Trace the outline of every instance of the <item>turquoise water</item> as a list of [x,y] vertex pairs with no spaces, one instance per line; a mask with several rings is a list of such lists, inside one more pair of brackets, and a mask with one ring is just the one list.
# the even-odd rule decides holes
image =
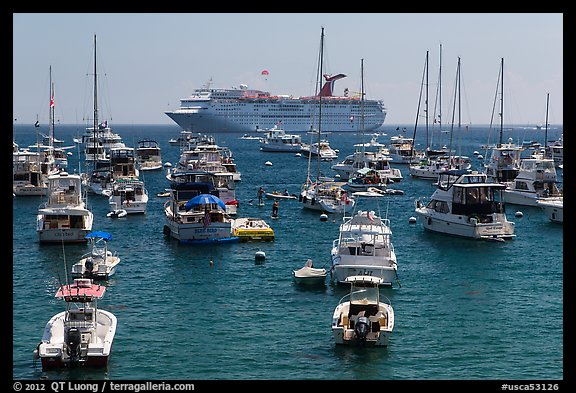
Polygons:
[[[388,348],[354,348],[335,346],[330,327],[333,310],[348,290],[330,283],[320,288],[302,288],[293,282],[291,272],[312,257],[316,267],[329,267],[331,242],[337,237],[341,216],[330,216],[327,222],[320,221],[318,212],[303,209],[298,201],[281,201],[278,220],[270,220],[272,201],[266,199],[263,207],[257,206],[257,188],[297,193],[306,176],[308,161],[291,153],[260,153],[257,140],[240,140],[241,134],[219,134],[216,141],[231,148],[243,180],[237,183],[238,217],[263,217],[275,230],[276,240],[270,243],[242,243],[207,246],[180,245],[162,235],[164,199],[155,195],[169,185],[162,171],[143,173],[150,196],[147,215],[116,219],[107,218],[107,198],[92,195],[88,202],[95,216],[93,229],[111,232],[110,249],[116,250],[122,259],[115,275],[107,282],[108,290],[99,305],[117,315],[118,327],[108,370],[79,369],[43,372],[39,363],[33,364],[32,352],[40,341],[46,322],[65,306],[53,296],[67,269],[86,251],[86,245],[39,245],[35,229],[35,216],[41,197],[13,197],[13,379],[257,380],[312,379],[322,380],[364,379],[423,380],[516,379],[563,380],[563,225],[551,223],[540,209],[507,205],[507,217],[516,223],[517,239],[503,243],[474,241],[424,231],[420,224],[410,224],[415,199],[430,196],[434,189],[430,181],[410,178],[405,165],[399,165],[405,178],[392,187],[404,190],[406,194],[387,197],[384,206],[391,224],[401,286],[380,290],[391,300],[397,320]],[[155,137],[162,149],[163,161],[177,162],[180,150],[167,141],[178,136],[178,126],[130,126],[114,127],[129,146],[135,146],[140,137]],[[461,140],[461,153],[473,157],[472,152],[489,141],[487,127],[470,127]],[[353,152],[356,135],[330,134],[330,145],[340,150],[339,159]],[[32,144],[36,139],[34,126],[17,126],[13,139],[21,146]],[[545,133],[528,128],[515,128],[514,139],[543,141]],[[60,126],[56,136],[70,144],[84,126]],[[395,126],[387,126],[378,140],[383,143],[396,134]],[[253,254],[260,249],[266,252],[266,262],[256,265]],[[73,148],[69,168],[77,168],[78,152]],[[563,130],[553,126],[547,139],[556,139]],[[321,163],[323,175],[332,176],[329,162]],[[495,143],[497,136],[493,130],[489,143]],[[523,217],[514,217],[517,210],[523,211]]]

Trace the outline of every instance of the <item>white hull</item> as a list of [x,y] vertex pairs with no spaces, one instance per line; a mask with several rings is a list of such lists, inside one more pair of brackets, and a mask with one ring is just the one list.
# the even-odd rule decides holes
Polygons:
[[503,196],[505,203],[510,204],[529,206],[533,206],[533,207],[537,206],[537,201],[540,197],[534,192],[523,192],[519,191],[505,190]]
[[394,325],[394,313],[393,308],[389,305],[381,302],[378,307],[379,311],[378,316],[370,316],[369,320],[372,326],[380,326],[376,329],[372,328],[368,334],[365,341],[360,344],[355,338],[355,333],[348,316],[350,306],[350,302],[345,302],[338,305],[333,313],[332,326],[333,337],[336,345],[359,345],[366,346],[387,347],[389,343],[389,339],[392,333]]
[[548,217],[550,221],[559,223],[563,223],[563,197],[554,198],[542,199],[537,201],[537,206],[541,208]]
[[393,286],[393,282],[397,281],[397,272],[396,267],[355,264],[346,265],[340,262],[333,265],[332,275],[338,284],[345,284],[345,279],[350,276],[360,276],[364,275],[382,278],[383,281],[381,285],[388,286]]
[[[221,111],[221,107],[230,108],[230,102],[220,103],[216,101],[199,103],[193,107],[164,112],[169,117],[184,130],[195,132],[199,130],[206,133],[238,132],[245,133],[252,132],[258,129],[268,129],[274,127],[277,123],[278,119],[282,119],[282,128],[287,132],[307,132],[316,121],[314,115],[318,113],[317,99],[315,103],[292,99],[287,99],[269,103],[255,102],[243,102],[241,108],[235,112]],[[358,132],[360,125],[349,121],[350,117],[355,115],[360,118],[358,101],[342,100],[344,102],[331,104],[332,108],[323,105],[322,128],[334,132]],[[373,112],[371,116],[365,116],[364,132],[374,131],[382,126],[385,120],[386,113],[381,103],[372,100],[371,102],[366,101],[365,110]],[[285,104],[298,107],[299,111],[283,109]]]
[[[86,346],[79,360],[79,364],[88,367],[106,367],[109,359],[116,330],[117,322],[116,316],[109,312],[104,310],[96,310],[96,327],[87,334],[83,333],[82,345]],[[68,367],[72,360],[66,351],[67,345],[64,340],[64,323],[66,312],[61,312],[52,317],[46,325],[43,334],[42,341],[38,347],[38,354],[42,363],[43,369]]]
[[514,232],[514,222],[504,221],[505,216],[496,214],[493,223],[481,223],[470,220],[465,216],[439,213],[426,208],[417,208],[415,211],[423,226],[427,230],[458,236],[477,239],[496,240],[510,239],[515,237]]

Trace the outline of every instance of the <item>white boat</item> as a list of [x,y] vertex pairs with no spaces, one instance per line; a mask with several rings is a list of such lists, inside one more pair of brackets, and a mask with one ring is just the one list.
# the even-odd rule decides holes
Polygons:
[[112,183],[113,187],[111,195],[109,197],[109,208],[111,212],[118,210],[125,210],[127,214],[141,213],[142,214],[146,213],[149,198],[147,190],[143,181],[139,180],[123,179],[119,179]]
[[66,301],[66,310],[55,315],[49,320],[45,327],[42,339],[34,353],[36,358],[40,358],[43,370],[62,368],[76,366],[103,368],[108,366],[117,326],[117,318],[111,312],[97,308],[97,300],[103,297],[106,290],[105,286],[94,284],[91,279],[77,278],[73,284],[61,285],[55,297]]
[[19,150],[13,153],[13,163],[12,167],[13,175],[13,193],[18,196],[45,196],[48,191],[47,179],[48,175],[42,171],[40,152],[32,152],[28,150]]
[[361,169],[360,169],[353,173],[347,182],[346,187],[354,191],[366,191],[370,187],[381,189],[386,189],[387,185],[391,182],[388,178],[382,178],[376,170],[366,167]]
[[287,134],[285,130],[278,128],[276,124],[275,126],[268,130],[262,138],[260,138],[260,150],[267,152],[300,152],[302,144],[301,136],[297,134]]
[[563,196],[559,197],[552,197],[544,199],[540,199],[536,201],[536,205],[544,211],[548,217],[550,221],[559,223],[563,223]]
[[341,214],[352,211],[355,205],[355,199],[349,196],[348,191],[344,188],[345,182],[332,182],[328,181],[319,183],[313,183],[310,181],[303,185],[298,201],[302,202],[304,208],[312,210],[317,210],[329,213]]
[[113,252],[108,249],[108,242],[113,239],[110,233],[102,231],[94,231],[85,236],[88,239],[90,251],[82,256],[80,260],[72,266],[71,273],[72,277],[77,278],[87,278],[95,280],[106,280],[113,275],[120,260],[116,252]]
[[421,153],[416,151],[414,145],[414,139],[400,135],[391,137],[390,142],[388,149],[388,154],[395,164],[410,164],[411,162],[418,161],[422,157]]
[[518,174],[514,180],[506,187],[503,194],[504,200],[507,204],[511,204],[531,206],[537,206],[537,200],[561,196],[560,190],[556,184],[557,180],[557,175],[553,159],[547,159],[533,156],[533,158],[526,158],[521,160],[520,169]]
[[117,209],[107,213],[107,217],[114,218],[121,218],[126,217],[128,213],[123,209]]
[[315,157],[320,156],[320,160],[329,161],[339,158],[337,152],[333,149],[331,147],[328,140],[324,139],[319,142],[317,142],[310,144],[302,144],[301,151],[302,155]]
[[322,268],[313,268],[313,262],[311,259],[307,259],[305,265],[301,268],[297,270],[293,270],[292,273],[294,279],[296,283],[303,284],[321,284],[325,283],[325,279],[327,275],[326,269]]
[[388,299],[380,295],[379,286],[382,281],[380,277],[362,276],[352,276],[347,278],[346,282],[350,284],[350,293],[341,298],[333,313],[331,326],[334,339],[337,345],[374,346],[387,347],[394,327],[395,317],[393,309]]
[[37,215],[37,231],[40,242],[86,242],[85,236],[92,230],[93,220],[93,214],[86,206],[86,199],[82,198],[81,176],[76,174],[69,174],[65,171],[48,177],[48,189],[47,200],[40,205]]
[[476,239],[503,241],[507,239],[513,239],[516,235],[514,234],[515,224],[507,220],[505,212],[505,206],[502,195],[506,186],[500,183],[489,182],[486,173],[458,171],[452,170],[440,174],[438,180],[436,189],[427,204],[417,199],[415,212],[426,230]]
[[485,166],[486,174],[488,175],[488,179],[496,182],[508,184],[514,180],[518,175],[520,169],[521,155],[523,148],[513,143],[512,137],[511,139],[510,137],[507,143],[499,143],[491,149],[489,162]]
[[392,158],[387,155],[383,149],[376,152],[372,151],[357,151],[352,154],[347,156],[342,162],[332,165],[331,168],[333,170],[339,175],[341,180],[345,181],[349,180],[353,173],[361,169],[366,168],[372,169],[377,171],[380,178],[385,179],[389,179],[385,182],[397,182],[401,181],[403,177],[399,168],[393,168],[390,164]]
[[159,170],[163,168],[161,154],[161,149],[158,144],[158,142],[154,140],[146,138],[138,141],[138,145],[136,149],[136,162],[139,168],[144,171]]
[[[384,218],[372,211],[356,210],[349,216],[343,216],[343,222],[339,228],[339,237],[332,242],[331,257],[331,274],[334,280],[340,284],[346,283],[346,277],[363,275],[375,277],[382,279],[381,285],[391,286],[398,281],[397,268],[397,259],[392,241],[391,242],[392,233],[389,218]],[[382,194],[367,192],[356,193],[358,207],[363,197],[370,198],[383,198]]]
[[286,191],[282,193],[280,193],[276,191],[275,191],[271,193],[265,193],[266,198],[269,199],[276,199],[293,200],[297,200],[298,198],[295,194],[290,194]]
[[114,186],[114,182],[118,180],[139,180],[139,171],[136,165],[134,154],[134,148],[130,147],[115,147],[110,149],[109,165],[97,169],[93,169],[87,181],[88,190],[96,194],[109,197],[113,192]]
[[211,194],[199,194],[199,190],[202,185],[187,182],[178,184],[173,182],[171,186],[171,199],[165,202],[164,209],[166,221],[163,230],[164,234],[176,239],[181,243],[196,244],[232,242],[239,241],[239,237],[233,235],[232,227],[233,221],[226,212],[226,206],[221,199]]

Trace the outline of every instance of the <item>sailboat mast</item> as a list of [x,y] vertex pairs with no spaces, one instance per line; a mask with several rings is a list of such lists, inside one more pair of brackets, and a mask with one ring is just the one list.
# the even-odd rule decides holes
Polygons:
[[547,138],[548,130],[548,122],[549,104],[549,93],[547,93],[546,109],[545,126],[545,132],[544,147],[546,151],[548,136]]
[[364,166],[366,167],[367,164],[364,158],[365,156],[364,129],[365,125],[364,108],[364,100],[365,96],[364,87],[363,61],[365,59],[361,59],[361,137],[362,149]]
[[318,134],[317,157],[317,166],[316,183],[319,184],[320,172],[320,163],[321,131],[322,109],[322,86],[323,64],[323,57],[324,35],[324,26],[321,29],[320,53],[319,66],[318,84],[319,98],[319,105],[318,128]]
[[442,72],[442,44],[440,44],[439,64],[438,89],[439,112],[438,114],[439,128],[440,132],[442,132],[442,110],[441,112],[442,106],[442,78],[441,80]]
[[[456,109],[456,102],[458,98],[459,100],[459,91],[460,69],[460,57],[458,57],[458,62],[456,76],[456,80],[454,92],[454,106],[452,114],[452,119],[450,136],[449,151],[449,157],[451,163],[452,157],[452,149],[453,135],[454,121]],[[460,106],[458,106],[458,110],[460,111]],[[460,118],[460,113],[459,115],[459,120]],[[460,103],[457,104],[460,105]]]
[[429,113],[428,109],[429,91],[429,51],[427,51],[426,54],[426,82],[425,103],[425,109],[424,109],[426,117],[426,145],[428,151],[430,147],[429,140],[429,117],[428,113]]
[[55,107],[54,98],[54,85],[52,81],[51,66],[49,67],[49,71],[50,77],[49,75],[50,85],[49,118],[50,119],[49,128],[49,146],[53,146],[54,136],[54,111]]
[[503,139],[503,122],[504,104],[503,100],[504,90],[503,86],[504,82],[504,77],[503,73],[504,65],[504,58],[501,58],[501,68],[500,72],[501,76],[500,91],[501,89],[500,98],[500,131],[498,147],[501,147]]

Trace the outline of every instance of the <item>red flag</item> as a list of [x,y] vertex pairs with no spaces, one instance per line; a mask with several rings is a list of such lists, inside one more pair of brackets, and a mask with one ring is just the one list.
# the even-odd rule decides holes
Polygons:
[[373,212],[371,211],[367,213],[367,217],[372,223],[374,220],[372,216],[372,214]]
[[54,108],[55,104],[54,103],[54,97],[53,94],[50,100],[50,108]]

